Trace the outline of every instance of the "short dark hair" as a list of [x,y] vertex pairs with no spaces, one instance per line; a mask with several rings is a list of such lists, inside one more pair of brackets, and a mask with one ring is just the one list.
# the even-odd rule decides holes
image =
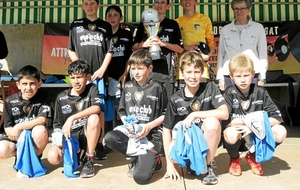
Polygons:
[[239,3],[245,2],[248,9],[252,7],[252,0],[232,0],[231,4],[231,8],[234,9],[233,5],[234,7],[234,4]]
[[90,66],[85,60],[79,59],[81,60],[77,60],[71,63],[68,67],[67,71],[69,75],[82,73],[83,74],[89,74],[90,72]]
[[[97,4],[99,4],[99,0],[95,0]],[[84,0],[81,1],[83,2]]]
[[115,5],[110,5],[112,6],[108,6],[105,12],[105,17],[106,17],[108,12],[112,9],[119,13],[121,18],[122,16],[122,11],[119,6]]
[[40,71],[35,67],[31,65],[27,65],[23,67],[18,71],[18,81],[19,81],[23,78],[34,78],[38,80],[39,82],[40,80]]
[[152,61],[151,54],[148,50],[144,49],[140,49],[135,51],[131,54],[131,55],[128,61],[129,66],[130,65],[141,64],[147,65],[145,66],[150,67],[152,65]]

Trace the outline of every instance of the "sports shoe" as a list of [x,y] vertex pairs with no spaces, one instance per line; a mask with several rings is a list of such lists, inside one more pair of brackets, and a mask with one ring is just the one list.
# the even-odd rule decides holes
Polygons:
[[211,165],[207,165],[207,169],[208,171],[206,175],[205,173],[205,177],[203,179],[202,183],[205,185],[214,185],[218,183],[218,180],[215,169],[216,169],[216,166],[213,164],[209,164]]
[[187,173],[190,175],[197,175],[195,171],[190,168],[190,162],[187,162],[186,167]]
[[262,168],[261,167],[260,163],[256,162],[254,157],[252,156],[248,153],[247,153],[245,157],[245,158],[247,162],[250,166],[253,174],[260,175],[262,175],[264,172]]
[[243,173],[242,172],[240,164],[240,160],[242,159],[239,158],[237,159],[230,159],[230,163],[229,172],[230,174],[235,176],[239,176]]
[[161,156],[159,155],[156,160],[156,165],[154,171],[157,172],[161,170],[162,166]]
[[106,152],[105,154],[104,148],[102,143],[97,143],[97,145],[95,151],[95,159],[98,160],[103,160],[107,159]]
[[80,178],[89,178],[94,176],[94,170],[93,161],[89,159],[85,158],[83,162],[84,163],[83,166],[80,176],[82,177]]
[[128,165],[128,169],[129,167],[127,174],[128,177],[133,178],[133,173],[136,163],[136,159],[135,159],[130,163]]

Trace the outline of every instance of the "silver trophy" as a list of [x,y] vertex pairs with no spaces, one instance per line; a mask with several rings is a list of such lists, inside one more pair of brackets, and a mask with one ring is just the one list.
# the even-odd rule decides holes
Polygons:
[[[152,37],[157,36],[157,34],[159,30],[160,25],[159,18],[159,13],[154,9],[149,8],[149,9],[143,11],[142,16],[142,21],[145,29],[149,39],[149,37]],[[149,50],[151,54],[152,60],[162,59],[161,49],[159,45],[153,44],[149,49]]]

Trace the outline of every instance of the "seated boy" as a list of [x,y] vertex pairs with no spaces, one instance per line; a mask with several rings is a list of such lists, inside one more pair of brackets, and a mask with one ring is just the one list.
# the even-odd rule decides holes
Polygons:
[[[233,79],[235,85],[230,86],[226,88],[224,96],[225,99],[228,104],[230,116],[229,121],[225,125],[226,127],[223,133],[224,135],[224,145],[230,157],[230,162],[229,173],[235,176],[238,176],[242,174],[239,151],[248,151],[249,147],[247,138],[256,134],[253,130],[251,130],[245,121],[245,118],[257,111],[266,111],[268,115],[268,119],[271,127],[271,134],[273,133],[276,144],[281,143],[286,138],[287,132],[284,126],[279,124],[283,121],[281,115],[281,114],[269,95],[266,89],[251,83],[252,80],[255,74],[252,60],[247,55],[239,54],[232,58],[229,64],[230,77]],[[255,151],[249,151],[244,158],[250,166],[253,173],[261,176],[264,172],[259,162],[256,161],[255,155]],[[254,119],[258,120],[258,117]],[[275,141],[274,146],[275,148]]]
[[26,65],[18,71],[18,80],[16,83],[20,91],[6,98],[4,114],[4,126],[6,135],[2,136],[0,139],[0,158],[5,159],[16,155],[16,143],[22,130],[31,130],[31,134],[34,145],[35,152],[40,159],[43,152],[48,142],[48,134],[47,130],[45,126],[47,118],[51,116],[50,107],[50,102],[47,93],[39,89],[41,86],[40,73],[38,69],[30,65]]
[[[133,177],[136,183],[141,184],[146,184],[152,176],[154,171],[158,171],[161,167],[161,164],[159,154],[162,148],[162,142],[160,128],[164,118],[164,114],[167,102],[167,98],[166,91],[163,85],[153,80],[149,75],[152,70],[152,64],[151,53],[147,50],[141,49],[134,52],[129,59],[128,63],[131,67],[132,80],[126,83],[123,90],[118,112],[122,121],[125,125],[127,124],[125,120],[127,116],[131,116],[135,117],[142,128],[142,130],[138,139],[145,137],[155,146],[143,154],[132,157],[133,161],[129,166],[129,170],[127,174],[129,177]],[[105,142],[108,147],[125,155],[128,149],[129,135],[124,133],[119,130],[114,130],[109,132],[105,136]]]
[[[86,178],[93,177],[94,175],[93,157],[95,149],[100,133],[100,120],[98,115],[100,114],[100,99],[97,87],[92,83],[87,84],[89,72],[89,64],[83,60],[78,60],[71,63],[68,68],[67,71],[69,75],[70,81],[72,87],[60,93],[57,97],[55,105],[54,121],[53,125],[54,133],[59,133],[59,130],[67,140],[72,134],[79,142],[80,149],[85,150],[85,156],[83,160],[83,167],[81,173],[81,178]],[[56,165],[63,161],[62,146],[61,138],[56,138],[60,140],[58,142],[52,141],[52,146],[49,150],[47,159],[50,163]]]
[[179,179],[180,177],[169,154],[172,148],[172,137],[172,130],[178,122],[182,121],[182,127],[187,128],[191,126],[192,122],[196,119],[201,119],[200,126],[199,126],[203,132],[208,148],[206,159],[207,168],[208,172],[203,179],[203,184],[208,185],[213,185],[218,183],[218,180],[214,170],[213,161],[221,136],[221,127],[220,120],[224,120],[228,119],[228,109],[225,101],[218,88],[214,82],[210,81],[206,83],[201,83],[201,77],[204,70],[203,66],[204,62],[200,54],[195,52],[185,52],[180,59],[180,69],[184,79],[185,87],[181,89],[172,95],[168,104],[163,125],[163,137],[167,163],[167,169],[165,177],[169,177],[173,180]]

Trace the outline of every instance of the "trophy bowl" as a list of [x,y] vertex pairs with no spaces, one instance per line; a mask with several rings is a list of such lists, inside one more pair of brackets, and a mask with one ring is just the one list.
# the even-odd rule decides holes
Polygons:
[[[160,25],[159,18],[159,13],[154,9],[150,8],[145,10],[144,10],[142,14],[142,21],[147,34],[148,38],[152,37],[157,36],[159,29]],[[162,55],[160,46],[156,44],[153,44],[149,49],[150,52],[152,57],[152,60],[162,59]]]

